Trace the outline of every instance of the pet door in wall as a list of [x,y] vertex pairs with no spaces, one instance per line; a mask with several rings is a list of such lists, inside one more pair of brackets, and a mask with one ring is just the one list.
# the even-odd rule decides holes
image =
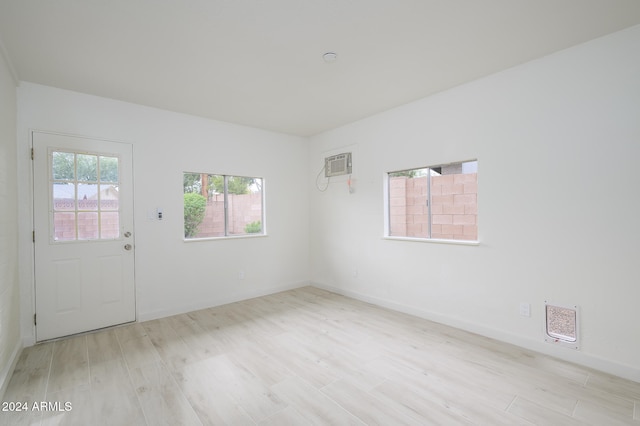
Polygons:
[[578,340],[578,307],[574,305],[572,306],[563,306],[555,304],[551,304],[545,301],[545,341],[551,343],[558,344],[576,349],[579,349]]

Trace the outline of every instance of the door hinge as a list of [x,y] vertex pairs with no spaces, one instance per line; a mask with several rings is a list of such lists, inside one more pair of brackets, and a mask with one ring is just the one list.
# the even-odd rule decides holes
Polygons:
[[37,325],[37,315],[38,314],[34,313],[33,322],[34,320],[34,326]]
[[34,160],[34,148],[31,148],[31,160]]
[[32,234],[32,240],[35,244],[35,231],[33,231]]

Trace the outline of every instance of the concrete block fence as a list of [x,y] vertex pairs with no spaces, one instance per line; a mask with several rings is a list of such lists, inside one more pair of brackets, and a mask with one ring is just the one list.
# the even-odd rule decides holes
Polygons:
[[77,239],[81,240],[103,238],[115,238],[119,237],[119,228],[118,199],[113,199],[101,200],[100,209],[100,215],[98,212],[98,201],[94,199],[84,199],[78,200],[77,213],[77,218],[75,208],[74,199],[58,198],[54,200],[54,239],[58,241],[76,240],[76,220],[77,222]]
[[[451,174],[431,177],[431,238],[462,240],[477,240],[478,231],[477,214],[477,172],[466,174]],[[427,200],[428,196],[428,180],[427,176],[415,177],[400,176],[390,178],[389,184],[390,206],[390,236],[420,237],[424,238],[428,237],[429,221]]]
[[[247,224],[254,222],[262,222],[262,196],[259,192],[249,194],[229,194],[228,198],[229,220],[229,235],[240,235],[245,234],[245,228]],[[198,232],[194,238],[200,238],[224,236],[224,204],[223,195],[214,195],[207,203],[205,218],[198,228]]]

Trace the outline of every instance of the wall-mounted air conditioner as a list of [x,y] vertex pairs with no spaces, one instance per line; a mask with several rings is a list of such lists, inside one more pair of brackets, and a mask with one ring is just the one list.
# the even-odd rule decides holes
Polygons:
[[351,153],[343,153],[341,154],[335,155],[325,158],[325,177],[329,177],[343,175],[352,173],[352,158]]

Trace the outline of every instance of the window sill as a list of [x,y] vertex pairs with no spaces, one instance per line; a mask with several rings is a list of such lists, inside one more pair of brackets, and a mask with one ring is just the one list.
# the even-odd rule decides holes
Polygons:
[[250,239],[267,237],[269,235],[265,234],[253,235],[248,234],[246,235],[241,235],[225,236],[217,237],[195,238],[191,238],[187,239],[183,238],[183,242],[188,243],[195,242],[212,241],[225,240],[246,239]]
[[389,240],[404,241],[426,243],[447,244],[456,245],[477,246],[481,245],[479,241],[460,240],[440,239],[414,238],[410,237],[384,236],[383,239]]

